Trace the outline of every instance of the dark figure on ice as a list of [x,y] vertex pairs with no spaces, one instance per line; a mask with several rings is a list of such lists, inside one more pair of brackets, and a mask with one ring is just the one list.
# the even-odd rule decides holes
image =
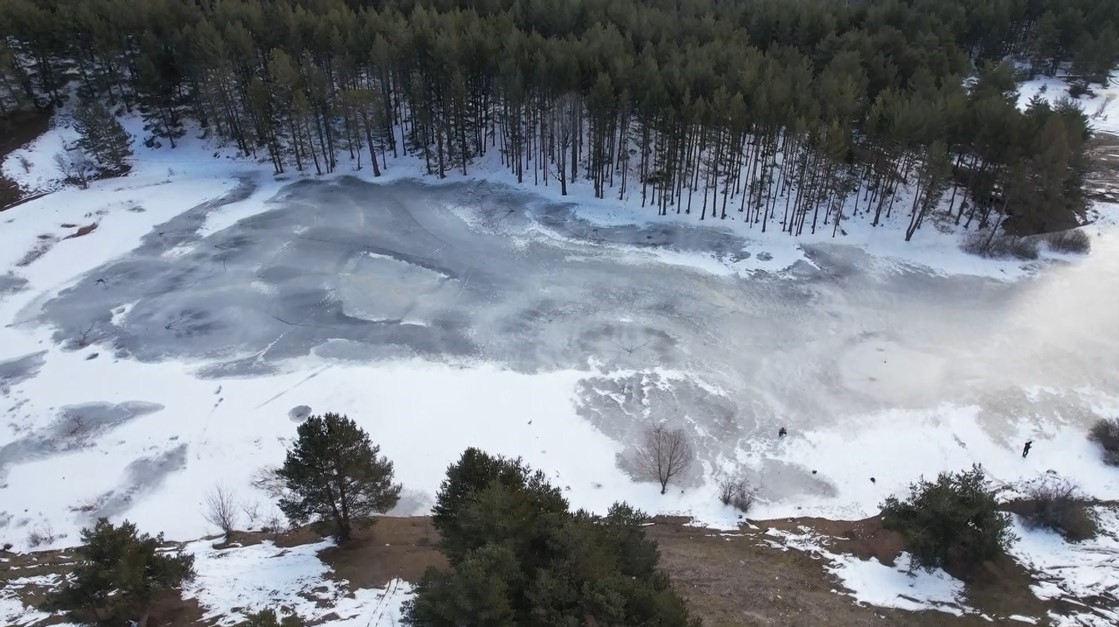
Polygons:
[[779,429],[779,437],[783,437],[787,435],[787,430],[784,426]]
[[1032,441],[1027,441],[1024,446],[1022,454],[1022,458],[1026,458],[1030,451],[1032,446]]

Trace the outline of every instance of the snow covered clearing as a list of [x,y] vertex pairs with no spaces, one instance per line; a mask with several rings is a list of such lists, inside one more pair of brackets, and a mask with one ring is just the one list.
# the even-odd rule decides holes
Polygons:
[[[760,490],[754,518],[815,515],[861,519],[920,476],[982,463],[995,480],[1010,487],[1053,470],[1102,500],[1119,496],[1119,478],[1083,435],[1095,417],[1119,414],[1119,325],[1119,230],[1109,218],[1088,228],[1094,252],[1081,260],[1054,255],[1033,264],[979,259],[960,252],[956,235],[924,232],[905,244],[901,211],[882,228],[852,220],[835,240],[829,227],[808,238],[766,233],[734,220],[698,223],[693,216],[658,218],[633,195],[622,202],[593,200],[586,185],[561,198],[555,187],[520,190],[493,160],[439,185],[416,181],[420,164],[400,160],[374,185],[365,171],[314,179],[272,179],[257,165],[188,138],[177,149],[140,147],[131,175],[53,193],[0,214],[0,413],[0,540],[27,551],[34,535],[52,538],[37,548],[74,546],[79,529],[102,515],[180,540],[210,532],[199,511],[206,492],[219,483],[260,508],[240,526],[257,528],[276,513],[267,495],[251,486],[262,471],[281,462],[303,408],[350,414],[393,461],[406,493],[394,514],[426,513],[446,468],[468,446],[517,457],[545,471],[575,506],[600,511],[622,499],[653,513],[686,514],[714,527],[735,527],[740,517],[715,499],[715,482],[724,475],[745,475]],[[270,545],[220,551],[193,544],[204,578],[194,594],[216,617],[326,576],[313,547],[281,551]],[[835,556],[833,570],[864,603],[964,612],[957,581]],[[692,435],[697,461],[665,496],[628,461],[643,430],[658,420],[682,426]],[[3,162],[4,171],[33,191],[54,189],[51,158],[66,131],[57,128]],[[392,617],[407,586],[347,597],[332,583],[326,592],[342,620],[367,625],[376,606]],[[1071,549],[1035,542],[1034,532],[1017,555],[1046,569]],[[1097,562],[1101,577],[1116,577],[1114,558]],[[1024,441],[1035,441],[1028,460],[1019,455]]]
[[307,622],[326,627],[393,627],[401,623],[402,604],[411,596],[411,587],[407,582],[392,580],[384,589],[359,589],[350,593],[345,582],[330,578],[330,569],[320,561],[316,553],[333,544],[328,541],[281,549],[269,541],[250,546],[215,549],[211,541],[201,540],[188,545],[186,551],[195,556],[196,578],[184,589],[184,599],[196,598],[203,607],[205,620],[222,626],[234,625],[261,610],[273,610],[281,617],[294,613]]

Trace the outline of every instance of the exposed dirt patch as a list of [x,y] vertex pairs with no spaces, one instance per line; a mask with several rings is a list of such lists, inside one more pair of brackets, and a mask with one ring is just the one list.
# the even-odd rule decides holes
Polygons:
[[[14,112],[5,118],[0,118],[0,163],[12,151],[25,145],[38,137],[48,129],[51,115],[51,109],[34,109]],[[24,191],[14,182],[0,174],[0,212],[20,202],[24,196]]]
[[207,624],[202,620],[204,612],[196,599],[182,599],[176,596],[167,596],[154,603],[148,623],[148,627],[183,627],[203,625]]
[[98,228],[99,224],[95,222],[87,225],[81,226],[76,232],[65,237],[64,239],[72,239],[84,236],[90,234]]
[[[892,564],[901,551],[901,536],[882,527],[878,517],[857,521],[837,521],[815,518],[754,521],[735,533],[688,526],[689,519],[662,517],[646,528],[649,536],[659,544],[662,566],[705,625],[791,625],[840,627],[870,625],[988,625],[989,621],[976,613],[959,617],[939,611],[911,612],[858,605],[844,593],[839,580],[828,572],[820,555],[780,546],[766,531],[772,529],[801,533],[807,529],[826,540],[829,550]],[[395,578],[416,583],[428,568],[447,569],[447,561],[437,549],[438,536],[428,517],[384,518],[371,527],[357,531],[350,544],[321,551],[320,558],[333,569],[335,579],[348,581],[351,589],[382,587]],[[1002,558],[966,573],[952,573],[968,582],[965,603],[992,617],[1004,617],[1015,614],[1044,618],[1050,610],[1068,609],[1059,604],[1038,600],[1028,589],[1034,578],[1010,558]],[[37,575],[66,574],[74,564],[73,551],[56,551],[19,555],[0,553],[0,587],[15,579]],[[150,626],[184,627],[201,625],[202,611],[196,601],[166,598],[155,606]],[[302,528],[284,533],[233,532],[229,544],[252,545],[267,540],[286,547],[321,541],[323,529]],[[46,590],[28,587],[19,594],[27,602],[39,602]]]
[[382,587],[395,577],[412,582],[418,581],[429,567],[448,569],[448,563],[436,547],[439,537],[432,525],[430,517],[378,518],[375,525],[356,532],[352,541],[345,546],[324,550],[319,555],[323,561],[334,569],[335,577],[350,581],[350,589],[361,588]]
[[[836,626],[882,624],[928,625],[987,625],[988,620],[977,614],[958,616],[937,611],[910,612],[857,605],[850,597],[837,592],[844,590],[838,578],[830,574],[819,556],[794,549],[783,550],[764,534],[770,529],[801,534],[808,530],[824,539],[830,552],[843,553],[893,566],[904,545],[899,533],[884,529],[878,516],[858,521],[838,521],[816,518],[801,518],[758,521],[738,532],[728,533],[687,526],[684,519],[659,519],[647,532],[659,543],[663,566],[692,607],[708,625],[829,625]],[[1029,572],[1007,556],[966,572],[949,573],[967,583],[964,603],[989,616],[1004,617],[1015,614],[1045,618],[1050,610],[1070,609],[1037,599],[1029,589],[1035,581]]]
[[[661,521],[647,528],[650,537],[658,542],[662,564],[679,591],[689,601],[689,607],[710,626],[753,625],[853,626],[899,624],[916,625],[973,624],[968,620],[937,612],[911,613],[856,605],[851,599],[836,592],[840,587],[834,577],[826,572],[820,559],[806,552],[776,548],[763,541],[764,528],[727,534],[703,528],[684,526],[678,521]],[[795,526],[799,521],[781,521]]]
[[1105,202],[1119,202],[1119,136],[1106,133],[1096,133],[1088,143],[1088,154],[1091,161],[1091,165],[1085,179],[1086,190],[1089,197],[1093,199]]

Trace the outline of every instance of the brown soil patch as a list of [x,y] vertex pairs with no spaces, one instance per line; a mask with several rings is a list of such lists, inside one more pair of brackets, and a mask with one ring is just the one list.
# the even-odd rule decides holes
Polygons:
[[[51,551],[19,554],[6,552],[0,552],[0,558],[5,559],[0,564],[0,589],[9,586],[13,581],[25,578],[67,574],[72,571],[76,562],[76,557],[73,551]],[[21,597],[30,602],[35,603],[41,602],[47,591],[46,587],[30,585],[21,588]]]
[[[704,619],[705,625],[815,625],[846,626],[894,624],[915,625],[986,625],[989,621],[977,615],[956,616],[936,611],[910,612],[858,605],[845,594],[838,579],[828,572],[820,556],[791,548],[785,550],[778,539],[764,535],[769,528],[803,535],[807,530],[823,538],[830,552],[851,554],[861,559],[873,559],[892,566],[904,546],[900,534],[884,529],[878,516],[858,521],[838,521],[816,518],[804,518],[757,521],[735,534],[687,526],[677,519],[659,519],[647,532],[659,544],[663,567],[695,612]],[[1061,606],[1037,599],[1028,588],[1034,581],[1030,573],[1007,556],[966,573],[951,573],[968,582],[964,603],[990,616],[1001,617],[1018,614],[1044,618],[1048,611]]]
[[[746,530],[740,533],[723,533],[703,528],[683,526],[675,522],[659,522],[647,528],[650,537],[658,542],[662,565],[693,612],[709,626],[783,625],[813,627],[821,625],[838,626],[885,625],[896,624],[919,625],[971,624],[968,620],[937,612],[910,613],[856,605],[848,596],[837,593],[841,589],[834,577],[826,572],[819,557],[802,551],[772,547],[763,539],[764,529]],[[781,521],[795,525],[804,521]]]
[[65,237],[64,239],[72,239],[80,237],[87,235],[91,233],[97,229],[99,225],[98,223],[90,223],[92,224],[85,225],[81,227],[74,233]]
[[176,596],[167,596],[153,604],[147,627],[187,627],[207,624],[202,621],[204,611],[195,599],[184,600]]
[[404,518],[382,517],[372,526],[355,532],[353,539],[344,546],[326,549],[319,554],[324,563],[332,567],[337,578],[348,580],[351,589],[382,587],[395,577],[411,582],[418,582],[428,568],[447,569],[449,564],[437,548],[439,538],[428,517],[410,517]]

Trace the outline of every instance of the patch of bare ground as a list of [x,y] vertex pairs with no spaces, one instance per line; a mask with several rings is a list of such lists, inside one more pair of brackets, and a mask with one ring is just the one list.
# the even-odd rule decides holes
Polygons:
[[[965,571],[949,568],[950,573],[966,582],[966,604],[979,612],[962,616],[933,611],[911,612],[859,605],[848,596],[839,580],[826,570],[826,562],[820,555],[783,546],[777,537],[765,534],[770,529],[802,534],[808,531],[821,538],[829,550],[892,565],[902,550],[902,538],[896,533],[883,528],[878,517],[855,521],[799,518],[749,522],[738,531],[726,532],[690,525],[687,518],[658,517],[645,530],[659,545],[662,566],[691,607],[707,626],[789,625],[839,627],[873,625],[941,626],[946,625],[989,625],[991,616],[997,623],[1014,614],[1037,617],[1044,623],[1049,612],[1073,609],[1069,604],[1041,601],[1031,593],[1032,575],[1008,557]],[[383,587],[395,578],[416,583],[428,568],[447,569],[447,561],[438,550],[438,536],[429,517],[382,517],[372,526],[359,530],[349,544],[320,551],[319,557],[332,568],[334,579],[347,581],[350,589]],[[65,575],[74,565],[73,551],[46,551],[19,555],[0,553],[0,587],[11,581],[38,575]],[[322,541],[326,529],[300,528],[282,532],[233,532],[227,542],[213,537],[216,546],[250,546],[268,540],[283,548]],[[156,604],[149,627],[190,627],[207,624],[196,601],[169,597]],[[18,593],[25,603],[38,603],[47,589],[30,585]],[[41,623],[45,627],[62,619]]]
[[79,227],[74,233],[68,235],[63,239],[73,239],[85,236],[91,233],[97,229],[100,224],[95,222],[90,224]]
[[437,549],[438,537],[429,517],[412,517],[402,518],[382,517],[372,526],[355,532],[351,541],[344,546],[328,548],[319,554],[321,560],[333,569],[334,577],[348,581],[350,589],[384,587],[390,580],[397,578],[416,583],[428,568],[445,569],[449,567],[446,559]]
[[[432,525],[430,517],[412,517],[378,517],[373,525],[355,530],[352,539],[344,545],[327,548],[319,553],[320,559],[333,569],[333,579],[349,581],[349,589],[378,588],[397,578],[412,582],[418,581],[429,567],[448,569],[448,563],[438,549],[438,534]],[[327,528],[300,527],[282,532],[255,532],[233,531],[225,542],[215,538],[215,547],[251,546],[269,541],[282,548],[311,544],[323,540],[328,532]]]
[[[44,551],[20,554],[0,551],[0,589],[14,591],[25,605],[36,606],[44,600],[46,594],[55,588],[68,573],[72,572],[76,562],[76,557],[73,551]],[[64,622],[60,616],[37,624],[38,627]],[[30,578],[35,578],[35,583],[26,583]]]
[[723,532],[686,525],[686,520],[658,518],[646,531],[659,545],[662,565],[689,606],[709,626],[785,625],[796,626],[851,626],[905,624],[914,625],[943,625],[954,616],[935,612],[910,613],[856,605],[850,598],[837,593],[840,587],[836,579],[825,571],[820,557],[803,551],[775,547],[763,538],[766,529],[786,525],[797,530],[804,522],[795,520],[758,523],[757,528],[745,528],[739,532]]
[[1107,133],[1096,133],[1088,143],[1088,153],[1091,165],[1085,179],[1085,185],[1089,198],[1105,202],[1119,202],[1119,136]]
[[[9,115],[0,119],[0,163],[12,151],[25,145],[37,138],[48,129],[51,113],[50,109],[34,109],[11,112]],[[0,212],[24,200],[24,191],[13,181],[5,177],[0,172]]]
[[[990,621],[977,613],[960,616],[935,611],[911,612],[859,605],[843,593],[841,581],[825,569],[826,563],[819,555],[781,546],[780,542],[765,532],[772,529],[803,534],[806,530],[822,538],[830,552],[843,553],[893,566],[903,547],[901,535],[883,528],[877,517],[858,521],[837,521],[815,518],[804,518],[757,521],[731,533],[687,526],[684,519],[658,519],[647,531],[659,543],[663,567],[695,612],[704,619],[705,625],[824,625],[834,626],[889,625],[986,625]],[[967,572],[951,572],[967,583],[965,604],[990,617],[1005,617],[1015,614],[1044,618],[1049,610],[1060,607],[1037,599],[1028,588],[1033,580],[1028,572],[1008,557]]]
[[[22,256],[15,264],[18,267],[26,267],[38,260],[48,252],[58,243],[63,240],[68,240],[82,237],[94,232],[98,227],[100,223],[95,222],[90,224],[79,227],[74,232],[60,238],[59,236],[50,233],[40,234],[37,238],[35,245]],[[67,225],[63,224],[61,228],[72,228],[76,225]]]

